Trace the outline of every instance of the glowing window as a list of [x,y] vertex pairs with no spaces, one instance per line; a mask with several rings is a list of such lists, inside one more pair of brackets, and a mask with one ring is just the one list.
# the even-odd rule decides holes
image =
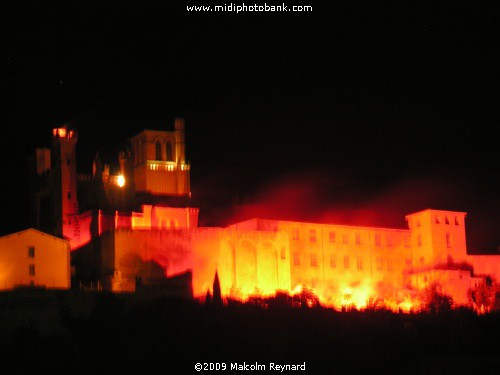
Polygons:
[[350,265],[350,261],[349,256],[345,255],[344,258],[344,268],[347,269],[348,269]]
[[417,236],[418,246],[422,246],[422,235],[420,234]]
[[331,256],[330,261],[330,267],[332,268],[336,268],[336,258],[335,256]]
[[343,234],[342,236],[342,240],[344,244],[347,244],[348,242],[348,234]]
[[162,149],[160,141],[157,141],[156,144],[156,160],[163,160],[162,157]]
[[29,265],[29,275],[35,275],[35,265],[31,265],[33,264]]
[[440,224],[440,218],[437,216],[435,216],[435,222],[436,224]]
[[459,222],[459,220],[457,216],[455,216],[454,221],[455,221],[455,225],[460,225]]
[[336,236],[335,232],[329,232],[329,242],[331,243],[335,243],[335,240]]
[[356,244],[359,245],[361,244],[361,235],[358,233],[357,232],[355,237],[356,239]]
[[420,220],[418,217],[416,220],[416,227],[420,227]]
[[34,258],[35,256],[35,247],[33,246],[29,246],[28,249],[28,257],[30,258]]
[[309,232],[309,238],[310,242],[316,242],[316,230],[312,229]]
[[445,224],[450,224],[449,221],[449,220],[448,216],[445,216]]
[[387,269],[388,267],[388,271],[393,271],[393,262],[392,260],[388,260],[388,261],[387,265],[388,263]]
[[299,240],[299,232],[298,228],[293,228],[292,231],[292,239],[295,240]]
[[172,143],[168,141],[166,143],[166,151],[167,161],[173,161],[173,158]]
[[381,236],[380,234],[376,234],[375,237],[375,245],[377,246],[381,246]]
[[449,248],[453,247],[452,246],[452,242],[451,235],[450,233],[446,233],[446,246]]
[[311,267],[317,267],[317,258],[316,254],[311,254],[311,260],[310,258],[311,263]]
[[422,255],[419,259],[419,261],[421,265],[424,264],[425,260],[423,256]]
[[282,247],[281,250],[281,259],[284,260],[286,259],[286,251],[284,247]]
[[294,253],[293,256],[294,265],[297,266],[301,265],[300,264],[300,257],[298,253]]

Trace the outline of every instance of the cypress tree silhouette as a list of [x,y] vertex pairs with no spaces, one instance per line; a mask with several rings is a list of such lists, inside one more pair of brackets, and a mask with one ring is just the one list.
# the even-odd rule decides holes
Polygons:
[[213,300],[212,300],[214,305],[220,306],[222,305],[222,301],[221,292],[220,283],[217,271],[216,271],[213,284]]
[[207,288],[207,291],[205,299],[205,303],[206,305],[210,305],[212,302],[212,297],[209,290]]

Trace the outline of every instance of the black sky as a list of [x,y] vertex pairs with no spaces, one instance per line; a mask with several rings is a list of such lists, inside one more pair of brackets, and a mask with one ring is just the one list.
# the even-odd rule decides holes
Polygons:
[[297,185],[312,185],[313,193],[318,188],[324,207],[369,207],[392,216],[383,222],[403,221],[406,213],[430,207],[468,212],[468,247],[490,251],[500,244],[498,229],[499,152],[498,111],[499,106],[498,39],[494,32],[499,9],[471,3],[452,4],[430,2],[390,3],[339,1],[328,4],[304,1],[301,5],[313,5],[312,13],[187,13],[186,2],[91,2],[60,4],[14,2],[4,7],[1,25],[4,42],[1,58],[3,98],[2,175],[7,177],[2,185],[3,234],[28,226],[27,175],[23,161],[38,146],[48,146],[51,128],[70,121],[79,131],[79,170],[88,172],[96,149],[112,162],[127,138],[146,128],[171,130],[175,116],[186,117],[187,156],[192,166],[192,187],[208,218],[213,207],[237,200],[258,201],[270,188],[287,181]]

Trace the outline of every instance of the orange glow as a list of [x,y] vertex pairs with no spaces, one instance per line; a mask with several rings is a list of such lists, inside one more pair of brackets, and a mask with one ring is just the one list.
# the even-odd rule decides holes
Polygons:
[[125,179],[123,175],[118,175],[117,178],[117,184],[119,187],[123,187],[125,184]]

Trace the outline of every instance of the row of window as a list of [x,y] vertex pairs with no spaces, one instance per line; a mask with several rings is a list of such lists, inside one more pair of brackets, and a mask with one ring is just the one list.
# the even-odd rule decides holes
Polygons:
[[[451,221],[449,217],[445,215],[444,218],[444,219],[437,215],[435,216],[434,217],[434,222],[437,224],[441,224],[443,221],[445,225],[450,225]],[[457,226],[460,225],[459,217],[458,216],[454,216],[453,220],[455,225]],[[421,223],[419,218],[416,218],[415,221],[415,225],[416,227],[420,227],[421,225]]]
[[[318,267],[318,262],[316,254],[310,254],[310,266],[314,268]],[[381,257],[376,257],[376,264],[377,270],[383,270],[385,260]],[[362,257],[356,257],[356,269],[360,270],[364,270],[364,262]],[[343,269],[349,269],[351,264],[349,255],[345,255],[343,258]],[[330,268],[337,268],[337,256],[330,256]],[[300,256],[298,253],[294,253],[294,257],[293,261],[295,266],[300,266]],[[390,258],[387,262],[387,270],[392,272],[393,268],[393,263]]]
[[[316,242],[317,238],[316,229],[309,229],[309,242]],[[329,243],[337,243],[337,233],[333,231],[329,231]],[[300,233],[298,228],[292,228],[292,239],[296,241],[300,239]],[[382,234],[375,234],[375,246],[382,246]],[[343,233],[341,237],[341,241],[344,245],[349,243],[349,234]],[[355,233],[355,242],[358,246],[362,244],[362,238],[360,233]],[[392,246],[392,237],[386,235],[386,246]]]
[[[316,229],[309,229],[309,242],[316,242]],[[382,234],[375,234],[375,246],[382,246]],[[300,240],[299,231],[296,227],[292,231],[292,240]],[[446,233],[445,237],[446,241],[446,245],[449,249],[452,244],[452,238],[450,233]],[[329,234],[329,243],[336,243],[336,232],[330,231]],[[411,247],[411,242],[409,236],[404,236],[404,246],[408,248]],[[356,245],[362,245],[361,234],[357,233],[355,235],[355,241]],[[349,235],[344,233],[342,236],[342,244],[349,244]],[[417,245],[422,247],[423,243],[422,235],[418,233],[417,240]],[[386,236],[386,246],[392,246],[392,239],[390,236]]]
[[[155,145],[155,160],[164,160],[162,150],[162,145],[160,141],[158,140]],[[166,147],[166,161],[173,161],[173,150],[172,143],[168,141],[165,143]]]
[[[173,146],[171,141],[165,141],[165,158],[163,155],[163,146],[161,141],[157,140],[155,143],[155,160],[162,161],[174,161],[173,152]],[[144,161],[142,151],[143,153],[143,144],[141,140],[137,140],[135,146],[134,161],[135,165],[139,165]]]

